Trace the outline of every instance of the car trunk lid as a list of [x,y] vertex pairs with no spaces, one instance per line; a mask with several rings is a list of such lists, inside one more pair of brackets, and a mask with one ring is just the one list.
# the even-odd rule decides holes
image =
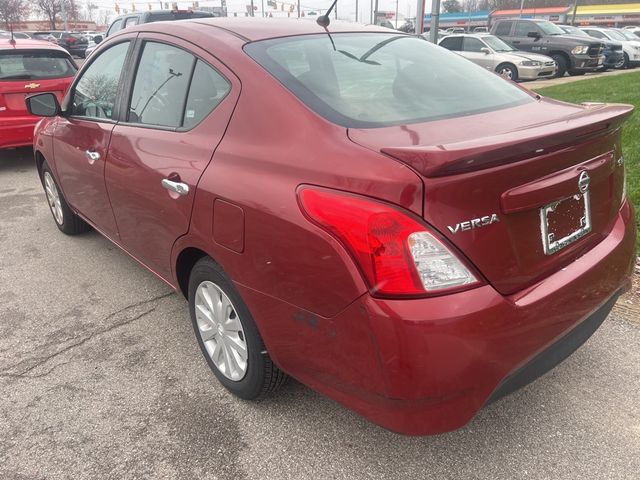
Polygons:
[[590,105],[576,106],[546,100],[529,105],[484,114],[419,124],[372,129],[349,130],[349,136],[355,142],[381,152],[408,165],[421,175],[425,185],[423,217],[461,250],[495,288],[503,294],[511,294],[528,286],[575,260],[606,236],[620,206],[623,172],[621,166],[620,125],[633,109],[625,105]]

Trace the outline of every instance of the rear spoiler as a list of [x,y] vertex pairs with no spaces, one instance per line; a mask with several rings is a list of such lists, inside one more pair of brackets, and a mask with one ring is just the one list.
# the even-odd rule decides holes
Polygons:
[[634,109],[633,105],[617,104],[584,104],[584,110],[561,119],[527,127],[505,133],[454,143],[439,145],[422,145],[407,147],[383,147],[380,152],[409,164],[426,177],[438,177],[463,173],[488,168],[519,161],[550,153],[609,133],[617,129],[630,116]]

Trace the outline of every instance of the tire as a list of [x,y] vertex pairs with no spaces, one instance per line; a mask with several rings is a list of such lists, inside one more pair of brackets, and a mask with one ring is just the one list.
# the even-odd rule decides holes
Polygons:
[[[258,399],[274,391],[285,382],[288,376],[274,364],[266,350],[261,336],[249,310],[232,283],[219,265],[209,257],[204,257],[196,263],[191,272],[189,280],[188,298],[190,313],[195,334],[202,353],[215,376],[224,387],[236,396],[248,400]],[[243,363],[242,344],[246,359]],[[219,305],[216,313],[215,304]]]
[[510,80],[514,81],[514,82],[518,80],[518,71],[516,66],[510,63],[502,63],[496,67],[496,73]]
[[625,69],[630,68],[630,61],[629,57],[627,53],[624,53],[624,60],[620,68]]
[[550,58],[553,58],[557,65],[557,71],[555,77],[560,78],[564,76],[567,71],[568,67],[568,63],[566,57],[561,54],[552,54]]
[[42,165],[42,174],[41,179],[49,207],[57,227],[62,232],[68,235],[77,235],[88,231],[92,228],[83,220],[71,210],[56,182],[50,168],[46,162]]

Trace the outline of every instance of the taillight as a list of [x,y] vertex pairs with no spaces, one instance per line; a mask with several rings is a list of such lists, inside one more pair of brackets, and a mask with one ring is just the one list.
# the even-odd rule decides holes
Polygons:
[[299,198],[303,210],[311,220],[337,238],[349,251],[362,271],[373,293],[382,296],[420,296],[471,287],[480,283],[473,274],[442,241],[439,236],[409,214],[387,204],[364,197],[323,189],[305,187],[299,191]]

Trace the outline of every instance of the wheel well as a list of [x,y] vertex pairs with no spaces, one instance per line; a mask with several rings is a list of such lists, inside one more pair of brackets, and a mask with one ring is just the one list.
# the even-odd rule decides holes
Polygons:
[[552,57],[550,56],[558,55],[564,57],[567,63],[567,68],[571,67],[572,63],[570,58],[568,54],[562,51],[552,51],[545,55]]
[[182,293],[185,298],[188,298],[188,290],[190,273],[197,261],[209,254],[199,249],[190,247],[183,250],[178,256],[176,263],[176,274],[179,286]]
[[40,178],[42,179],[42,170],[45,159],[43,155],[39,151],[35,151],[35,158],[37,170]]

